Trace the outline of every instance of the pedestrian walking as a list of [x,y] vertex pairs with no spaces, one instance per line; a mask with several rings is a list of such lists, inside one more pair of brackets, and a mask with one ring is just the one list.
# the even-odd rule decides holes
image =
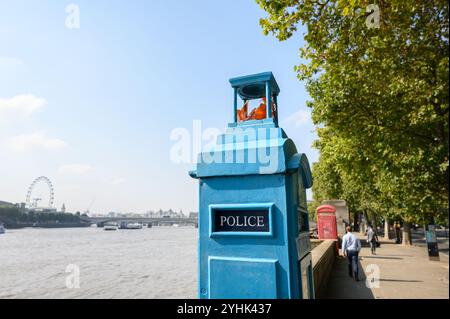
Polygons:
[[376,248],[379,242],[378,237],[376,232],[371,225],[368,227],[367,234],[367,242],[369,243],[371,250],[371,252],[374,256],[376,253]]
[[354,278],[356,281],[360,281],[358,276],[359,272],[358,265],[358,257],[361,246],[360,239],[359,241],[358,237],[351,232],[351,226],[347,226],[346,229],[347,233],[343,236],[342,245],[342,249],[344,256],[346,256],[348,260],[348,270],[349,276]]
[[394,228],[395,228],[396,239],[396,243],[399,244],[401,243],[401,233],[400,235],[401,226],[399,222],[395,222]]

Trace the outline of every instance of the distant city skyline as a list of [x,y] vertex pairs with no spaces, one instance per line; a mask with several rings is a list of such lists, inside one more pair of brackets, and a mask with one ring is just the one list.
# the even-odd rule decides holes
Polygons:
[[[66,1],[45,1],[35,2],[19,0],[0,4],[0,35],[3,39],[0,54],[0,200],[16,203],[24,202],[29,185],[37,176],[46,175],[54,185],[54,207],[60,209],[63,202],[68,212],[87,211],[104,214],[112,211],[139,212],[162,209],[189,212],[198,210],[198,184],[187,175],[194,163],[174,163],[170,161],[170,149],[177,142],[171,139],[171,131],[183,127],[194,135],[194,123],[199,120],[203,129],[214,128],[223,131],[232,118],[232,91],[227,79],[231,77],[267,71],[273,71],[281,90],[278,101],[280,125],[292,139],[301,153],[306,153],[311,164],[318,159],[318,153],[311,145],[316,136],[306,102],[309,98],[303,82],[298,81],[293,66],[300,63],[298,49],[304,42],[300,31],[289,41],[279,42],[273,37],[264,37],[258,20],[266,15],[253,0],[235,2],[198,0],[189,2],[143,1],[126,2],[92,1],[81,0],[73,3],[79,8],[79,28],[66,24],[69,17]],[[36,187],[36,196],[46,196],[46,188]],[[192,154],[201,141],[193,140]]]
[[189,217],[193,215],[198,215],[198,211],[192,211],[186,212],[181,209],[178,211],[170,208],[167,210],[160,209],[156,210],[148,210],[144,212],[122,211],[112,211],[101,213],[92,213],[88,210],[84,211],[66,211],[64,202],[60,210],[56,207],[30,207],[26,206],[24,202],[16,203],[5,201],[0,200],[0,207],[14,206],[18,208],[23,211],[37,211],[50,212],[54,213],[58,212],[73,214],[86,214],[92,217],[102,216],[113,217],[122,217],[126,218],[143,217]]

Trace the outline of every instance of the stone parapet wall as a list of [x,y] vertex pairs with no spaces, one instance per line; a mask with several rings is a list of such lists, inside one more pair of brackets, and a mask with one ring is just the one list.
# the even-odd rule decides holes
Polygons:
[[337,241],[335,240],[324,240],[311,251],[313,269],[314,283],[315,297],[320,299],[326,289],[330,275],[333,269],[333,266],[337,256],[336,257],[337,251],[336,247]]

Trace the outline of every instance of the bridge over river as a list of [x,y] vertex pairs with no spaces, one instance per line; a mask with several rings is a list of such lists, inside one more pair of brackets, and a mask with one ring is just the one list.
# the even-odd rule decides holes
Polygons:
[[137,217],[92,217],[82,216],[81,219],[83,221],[92,224],[97,224],[98,227],[103,227],[106,222],[121,222],[119,221],[135,222],[152,225],[153,226],[167,226],[177,224],[181,226],[194,225],[192,226],[198,227],[198,218],[171,218],[163,217],[159,218]]

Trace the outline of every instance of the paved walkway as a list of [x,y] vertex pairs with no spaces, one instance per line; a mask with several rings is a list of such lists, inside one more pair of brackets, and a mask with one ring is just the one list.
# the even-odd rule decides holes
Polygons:
[[[404,246],[395,244],[393,240],[381,240],[381,247],[377,249],[376,255],[371,255],[370,249],[363,238],[361,237],[363,247],[360,254],[360,282],[355,282],[348,274],[346,258],[340,257],[335,263],[324,298],[353,299],[408,299],[449,298],[449,259],[448,254],[440,254],[440,261],[429,261],[426,248],[417,246]],[[379,269],[379,280],[375,274],[375,269]],[[368,287],[366,280],[370,282]]]

